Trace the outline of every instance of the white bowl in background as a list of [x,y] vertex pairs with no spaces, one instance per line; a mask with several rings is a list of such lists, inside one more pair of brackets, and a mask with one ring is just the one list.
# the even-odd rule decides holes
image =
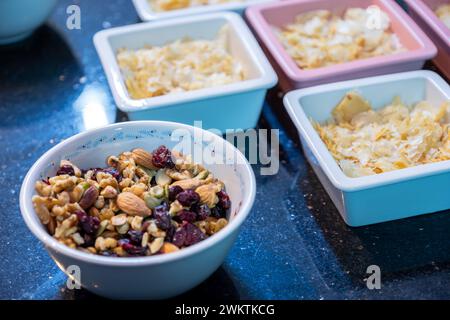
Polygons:
[[310,119],[320,123],[331,118],[331,112],[347,92],[355,90],[370,102],[374,110],[383,107],[390,103],[394,97],[398,96],[408,105],[413,104],[425,99],[439,107],[440,103],[450,99],[450,86],[436,73],[429,71],[415,71],[341,82],[292,91],[285,96],[284,104],[291,118],[298,129],[303,150],[307,159],[346,223],[351,226],[361,226],[449,209],[450,201],[448,190],[450,179],[450,161],[444,161],[368,176],[352,178],[345,175],[311,124]]
[[[108,80],[115,101],[119,109],[127,113],[131,120],[153,120],[174,121],[192,125],[194,121],[201,120],[204,128],[215,128],[224,132],[228,129],[244,129],[256,127],[267,90],[277,84],[277,78],[275,73],[252,34],[243,20],[238,14],[230,13],[215,13],[132,25],[100,31],[94,37],[94,42]],[[116,59],[117,50],[124,47],[131,49],[138,49],[148,45],[162,45],[186,37],[193,39],[215,39],[220,28],[225,25],[229,25],[228,33],[229,39],[229,52],[242,63],[248,79],[231,84],[185,92],[171,93],[166,95],[136,100],[129,96],[124,80]]]
[[148,0],[133,0],[133,3],[138,14],[141,20],[146,21],[150,21],[160,19],[179,17],[188,15],[201,14],[220,11],[231,11],[242,14],[245,9],[251,5],[260,4],[268,2],[279,1],[277,0],[251,0],[223,3],[192,7],[181,9],[162,12],[156,12],[152,9],[150,4]]
[[[171,297],[187,291],[200,283],[212,274],[222,263],[237,237],[240,227],[248,215],[254,202],[256,186],[254,174],[245,157],[232,145],[217,135],[207,131],[178,123],[155,121],[140,121],[119,123],[81,133],[61,142],[39,158],[26,175],[21,188],[20,197],[20,207],[24,220],[31,231],[44,245],[58,266],[65,272],[70,265],[80,266],[82,286],[93,293],[110,298],[140,298],[157,299]],[[69,159],[81,168],[99,167],[104,165],[107,156],[130,150],[137,147],[152,150],[163,144],[172,149],[178,142],[171,140],[171,134],[176,129],[182,129],[192,133],[203,134],[208,146],[214,146],[215,155],[225,160],[235,156],[235,164],[225,164],[205,165],[215,176],[224,182],[232,203],[228,225],[218,233],[197,244],[174,253],[145,257],[106,257],[82,252],[68,247],[60,243],[49,234],[39,220],[33,208],[31,198],[35,194],[34,185],[36,181],[54,175],[61,159]]]

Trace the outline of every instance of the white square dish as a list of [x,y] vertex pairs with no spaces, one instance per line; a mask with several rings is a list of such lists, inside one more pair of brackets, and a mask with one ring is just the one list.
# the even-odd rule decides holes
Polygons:
[[190,15],[198,14],[202,14],[221,11],[232,11],[237,13],[242,14],[247,7],[252,5],[275,1],[273,0],[253,0],[239,1],[224,3],[215,4],[200,6],[190,7],[182,9],[161,12],[157,12],[153,10],[148,0],[133,0],[133,3],[137,12],[139,16],[142,21],[151,21],[161,19],[171,18]]
[[[202,120],[204,128],[215,128],[222,131],[239,128],[244,129],[254,127],[258,120],[267,90],[277,84],[277,78],[275,73],[258,44],[243,20],[238,14],[231,13],[215,13],[132,25],[100,31],[94,37],[94,42],[108,80],[115,102],[120,110],[127,113],[131,120],[159,120],[174,121],[192,125],[195,121]],[[143,99],[132,99],[129,95],[120,69],[116,59],[116,53],[119,48],[137,49],[149,45],[162,45],[182,38],[199,39],[215,39],[219,31],[224,25],[228,25],[227,33],[229,53],[242,63],[247,78],[245,80],[225,85],[184,92],[171,93],[166,95]]]
[[394,97],[399,96],[406,104],[412,104],[425,99],[435,104],[450,99],[450,87],[439,75],[430,71],[414,71],[329,84],[290,92],[284,97],[284,104],[299,133],[303,149],[306,157],[346,223],[351,226],[361,226],[449,209],[450,201],[448,194],[448,187],[450,183],[450,161],[436,162],[370,176],[352,178],[345,175],[311,124],[310,119],[321,123],[331,117],[331,112],[345,94],[349,91],[355,90],[368,100],[374,109],[380,108],[391,102]]

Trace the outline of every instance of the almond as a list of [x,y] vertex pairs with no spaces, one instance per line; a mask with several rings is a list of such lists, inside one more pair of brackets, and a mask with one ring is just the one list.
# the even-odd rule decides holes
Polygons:
[[98,189],[94,186],[90,186],[84,193],[81,198],[79,202],[79,205],[85,210],[91,207],[96,201],[99,194]]
[[152,212],[150,208],[147,207],[144,201],[133,193],[129,192],[123,192],[118,195],[117,200],[117,205],[121,210],[130,215],[136,215],[145,217],[150,216]]
[[152,158],[153,158],[152,154],[140,148],[139,148],[132,150],[132,156],[136,164],[137,164],[146,168],[154,170],[155,170],[159,169],[153,165]]

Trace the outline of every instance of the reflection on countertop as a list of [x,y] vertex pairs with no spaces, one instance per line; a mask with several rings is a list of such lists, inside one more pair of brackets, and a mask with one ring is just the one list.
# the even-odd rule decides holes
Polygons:
[[[254,209],[245,223],[236,243],[222,267],[200,286],[178,298],[203,299],[405,299],[450,298],[450,215],[445,212],[354,229],[345,225],[328,196],[304,159],[295,132],[282,107],[275,90],[270,95],[258,125],[262,128],[280,128],[280,172],[275,176],[260,176],[259,166],[254,167],[258,186]],[[17,45],[0,48],[0,186],[0,208],[2,223],[0,227],[0,299],[85,299],[98,298],[84,290],[72,291],[65,289],[66,278],[49,257],[42,246],[29,232],[20,215],[18,204],[19,189],[24,176],[34,161],[55,144],[83,130],[127,119],[124,114],[117,112],[100,63],[92,43],[92,37],[95,32],[107,27],[134,23],[139,20],[130,1],[118,0],[105,2],[84,0],[76,1],[82,9],[82,29],[69,31],[65,27],[65,8],[72,1],[62,0],[47,26],[42,27],[29,39]],[[364,281],[366,268],[372,264],[380,265],[382,275],[382,290],[368,290]]]

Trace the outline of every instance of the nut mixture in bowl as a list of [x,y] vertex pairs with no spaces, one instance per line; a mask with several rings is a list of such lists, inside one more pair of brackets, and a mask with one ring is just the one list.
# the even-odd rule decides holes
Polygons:
[[117,54],[117,60],[125,81],[128,92],[133,99],[141,99],[164,95],[177,92],[183,92],[229,84],[245,80],[243,65],[227,51],[227,38],[228,26],[224,25],[220,30],[215,40],[201,40],[181,39],[162,46],[150,46],[136,50],[120,49]]
[[234,2],[242,2],[246,0],[148,0],[153,10],[157,12],[171,11],[174,10],[183,9],[191,7],[203,6],[210,5],[220,4]]
[[450,29],[450,4],[442,4],[437,8],[435,12],[439,19]]
[[174,252],[199,242],[220,231],[228,223],[227,216],[231,203],[223,182],[215,178],[212,173],[199,164],[193,163],[192,159],[177,152],[171,152],[166,146],[160,146],[151,153],[139,148],[107,159],[107,167],[82,170],[68,160],[62,160],[56,175],[45,180],[36,182],[35,187],[38,194],[32,197],[33,206],[40,220],[55,239],[69,247],[93,254],[122,257],[145,256]]
[[411,107],[404,104],[399,98],[395,98],[390,104],[378,110],[373,110],[369,103],[357,93],[349,91],[332,112],[333,118],[325,124],[313,123],[316,130],[332,155],[346,175],[350,177],[357,177],[371,175],[450,159],[450,101],[443,102],[439,107],[427,101],[422,101]]
[[327,10],[319,10],[307,12],[297,16],[294,22],[280,29],[275,28],[275,32],[287,52],[301,69],[307,70],[319,68],[346,62],[373,57],[397,53],[405,50],[397,37],[390,29],[390,17],[383,11],[379,10],[379,20],[374,22],[379,26],[367,24],[370,19],[370,9],[350,8],[345,11],[342,17],[334,14]]

